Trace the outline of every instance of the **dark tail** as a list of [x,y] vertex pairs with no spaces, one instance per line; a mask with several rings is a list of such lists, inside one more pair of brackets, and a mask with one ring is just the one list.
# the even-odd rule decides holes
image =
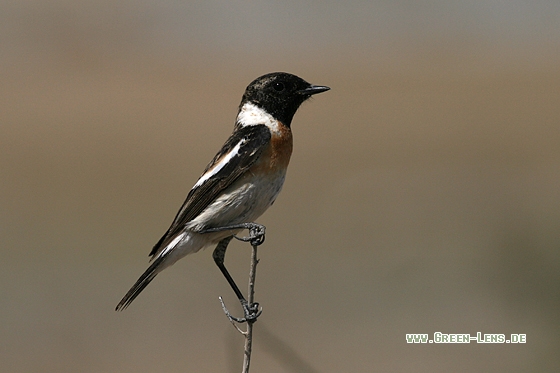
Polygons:
[[159,273],[158,268],[162,263],[166,256],[165,255],[157,258],[149,267],[140,277],[137,281],[122,299],[116,307],[115,311],[121,311],[127,308],[130,304],[141,292],[155,277]]

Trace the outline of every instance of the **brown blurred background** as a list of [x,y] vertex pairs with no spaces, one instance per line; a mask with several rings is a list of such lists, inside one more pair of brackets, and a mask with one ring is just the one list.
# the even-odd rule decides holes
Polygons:
[[[243,89],[257,76],[274,71],[290,71],[313,83],[333,87],[302,106],[293,123],[295,149],[283,194],[260,221],[268,227],[266,243],[261,247],[256,296],[265,311],[256,325],[252,372],[557,372],[560,368],[560,64],[560,3],[554,0],[465,2],[451,1],[240,2],[212,1],[26,1],[0,3],[0,267],[0,371],[10,372],[239,372],[243,341],[221,312],[218,295],[237,313],[236,299],[212,261],[210,249],[185,259],[161,274],[123,314],[114,312],[115,305],[148,265],[148,252],[168,226],[191,186],[231,131]],[[439,333],[526,333],[527,344],[414,345],[405,343],[405,333]],[[228,252],[227,262],[239,283],[246,284],[250,247],[236,242]]]

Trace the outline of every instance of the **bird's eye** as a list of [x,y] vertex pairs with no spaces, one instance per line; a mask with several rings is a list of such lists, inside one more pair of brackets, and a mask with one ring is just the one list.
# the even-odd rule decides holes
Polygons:
[[273,87],[276,91],[280,92],[283,91],[285,87],[283,83],[279,82],[275,82],[277,83],[274,83]]

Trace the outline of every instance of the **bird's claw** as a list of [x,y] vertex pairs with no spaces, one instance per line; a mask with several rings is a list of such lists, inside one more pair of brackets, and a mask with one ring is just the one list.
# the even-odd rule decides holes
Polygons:
[[232,315],[227,308],[224,303],[222,297],[219,297],[223,310],[226,315],[231,322],[243,323],[248,322],[255,322],[262,313],[262,308],[257,302],[250,304],[246,301],[241,301],[242,306],[244,311],[244,317],[239,318]]
[[254,322],[262,313],[262,306],[261,308],[259,304],[260,303],[257,302],[250,304],[247,303],[243,304],[243,307],[245,316],[241,322]]
[[234,235],[235,238],[241,241],[245,242],[249,242],[253,246],[258,246],[262,244],[264,242],[265,238],[265,226],[257,224],[253,224],[248,228],[249,230],[249,236],[245,237],[239,237],[236,235]]

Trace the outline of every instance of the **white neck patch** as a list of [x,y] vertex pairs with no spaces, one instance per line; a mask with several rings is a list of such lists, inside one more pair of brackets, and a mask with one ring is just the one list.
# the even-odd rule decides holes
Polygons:
[[278,132],[280,131],[279,127],[278,120],[268,113],[263,109],[251,103],[245,103],[240,110],[237,117],[237,121],[241,126],[262,125],[266,125],[271,131]]

